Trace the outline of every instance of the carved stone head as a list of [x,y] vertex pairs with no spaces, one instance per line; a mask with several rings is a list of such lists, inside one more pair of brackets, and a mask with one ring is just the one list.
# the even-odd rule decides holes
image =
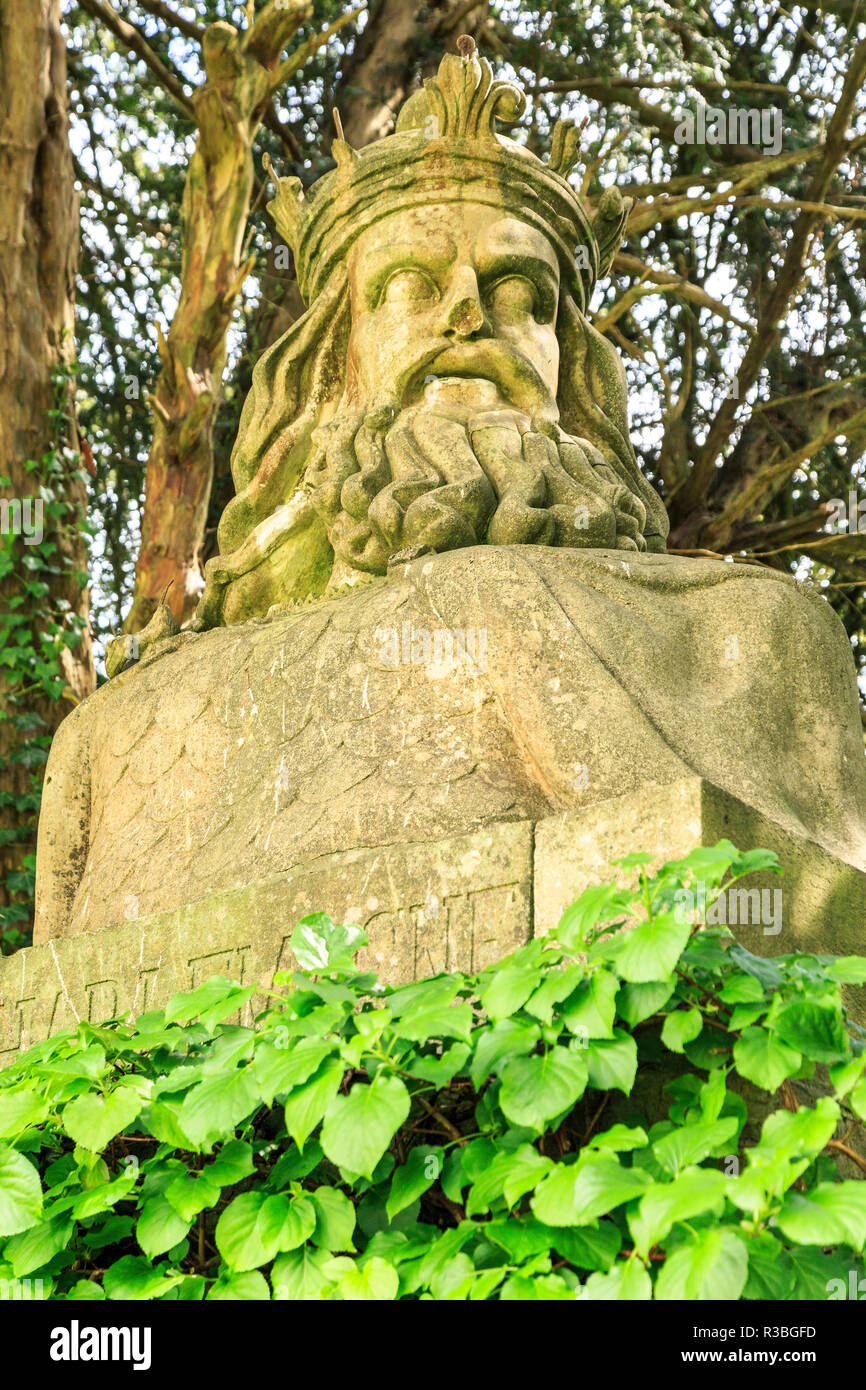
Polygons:
[[639,472],[628,436],[625,376],[617,353],[583,316],[597,278],[608,269],[629,211],[615,188],[604,193],[593,220],[566,179],[577,155],[577,131],[567,122],[556,125],[547,164],[496,130],[519,119],[525,98],[517,86],[493,81],[490,66],[465,44],[464,57],[445,56],[437,74],[404,105],[394,134],[357,153],[339,138],[332,148],[337,167],[305,191],[297,178],[281,180],[270,211],[292,248],[307,312],[258,362],[231,463],[237,490],[220,523],[220,556],[210,562],[197,625],[238,621],[360,574],[383,574],[394,557],[423,548],[441,551],[483,543],[664,550],[668,523],[662,502]]

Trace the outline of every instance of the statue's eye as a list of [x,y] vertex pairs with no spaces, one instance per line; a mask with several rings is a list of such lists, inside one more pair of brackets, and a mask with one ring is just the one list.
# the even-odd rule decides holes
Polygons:
[[420,306],[432,303],[438,298],[438,289],[427,274],[413,268],[403,268],[393,273],[385,284],[380,296],[379,305],[400,306]]
[[495,317],[505,320],[520,319],[536,313],[539,297],[536,289],[530,280],[523,276],[511,276],[497,282],[490,292],[490,308]]

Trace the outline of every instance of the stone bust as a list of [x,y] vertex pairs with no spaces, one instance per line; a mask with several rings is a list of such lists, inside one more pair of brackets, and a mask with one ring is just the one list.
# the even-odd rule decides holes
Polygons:
[[438,553],[473,544],[533,544],[664,552],[668,526],[664,506],[637,468],[628,433],[625,376],[617,353],[583,316],[589,295],[616,250],[628,210],[615,188],[604,194],[592,223],[566,177],[577,155],[577,134],[567,122],[555,128],[549,164],[497,132],[497,118],[517,119],[525,101],[518,88],[493,80],[489,65],[472,54],[444,58],[437,77],[405,104],[394,133],[358,155],[339,139],[333,146],[337,167],[305,194],[297,179],[282,180],[270,210],[294,250],[298,279],[310,311],[259,361],[232,460],[237,492],[220,522],[220,558],[211,563],[199,622],[233,622],[364,574],[385,574],[393,557],[425,546]]
[[576,158],[576,131],[560,123],[546,164],[497,129],[519,117],[524,97],[471,52],[443,59],[438,76],[405,104],[394,133],[359,154],[335,141],[335,168],[305,192],[297,180],[281,180],[271,210],[292,247],[307,312],[258,362],[231,463],[237,491],[220,524],[220,543],[192,629],[170,636],[142,633],[139,656],[62,724],[49,758],[38,849],[36,942],[148,916],[364,847],[442,840],[497,821],[533,820],[696,773],[856,868],[866,868],[866,779],[853,659],[841,624],[820,596],[768,568],[667,555],[665,507],[639,471],[629,438],[624,370],[614,349],[584,317],[594,284],[610,265],[628,210],[610,189],[591,220],[566,178]]

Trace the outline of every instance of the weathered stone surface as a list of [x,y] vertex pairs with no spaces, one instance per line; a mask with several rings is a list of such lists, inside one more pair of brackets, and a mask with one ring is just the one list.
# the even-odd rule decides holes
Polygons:
[[[636,851],[650,852],[654,865],[685,856],[694,847],[727,839],[742,849],[760,847],[775,851],[785,874],[756,873],[730,889],[718,918],[748,950],[763,957],[800,951],[832,955],[866,954],[866,874],[703,779],[691,778],[663,787],[651,787],[583,810],[543,821],[536,826],[533,881],[535,934],[547,934],[555,927],[563,911],[587,887],[610,879],[609,863]],[[845,987],[843,992],[852,1015],[866,1024],[866,987]]]
[[647,850],[656,864],[684,856],[697,845],[711,845],[724,837],[740,848],[761,847],[776,851],[785,876],[766,873],[751,875],[743,888],[780,894],[781,921],[773,918],[774,901],[736,898],[725,908],[729,919],[735,909],[740,920],[728,922],[738,939],[756,954],[771,955],[797,950],[840,955],[866,953],[866,873],[829,854],[807,838],[794,834],[707,781],[693,777],[664,787],[653,787],[538,823],[536,828],[534,868],[535,931],[544,935],[554,928],[565,908],[587,887],[609,878],[608,864],[630,853]]
[[757,567],[643,554],[624,562],[617,552],[484,546],[421,559],[352,591],[266,620],[185,636],[117,677],[67,717],[54,742],[47,772],[38,845],[36,941],[74,934],[165,911],[352,849],[446,838],[505,820],[536,820],[640,789],[652,807],[655,785],[701,775],[785,828],[854,866],[866,864],[866,771],[850,647],[830,607],[789,580]]
[[[586,887],[611,878],[610,860],[642,848],[658,862],[687,854],[694,846],[727,837],[741,848],[768,847],[778,852],[786,876],[754,875],[743,886],[781,892],[781,932],[756,899],[739,899],[739,922],[730,924],[739,941],[761,955],[804,949],[836,954],[862,953],[866,947],[866,875],[700,778],[684,778],[533,823],[527,819],[495,823],[473,833],[429,843],[402,843],[322,857],[304,868],[212,893],[175,910],[30,948],[0,962],[0,1065],[19,1049],[83,1018],[98,1021],[130,1008],[134,1014],[164,1004],[171,995],[215,974],[268,987],[275,971],[292,967],[289,939],[298,918],[316,910],[364,926],[371,940],[360,961],[391,984],[452,969],[474,972],[485,967],[536,934],[549,933],[566,906]],[[850,990],[847,999],[856,1016],[866,1021],[866,989]],[[742,905],[758,906],[744,922]]]
[[526,821],[494,825],[473,834],[431,844],[400,844],[325,857],[296,874],[272,876],[233,890],[212,893],[182,908],[23,950],[0,962],[0,1065],[9,1061],[16,1051],[82,1019],[99,1022],[126,1010],[136,1014],[161,1005],[175,992],[191,989],[213,974],[269,987],[274,972],[294,965],[288,941],[298,920],[309,912],[326,911],[337,921],[358,923],[366,929],[370,942],[358,960],[392,983],[454,969],[476,972],[530,938],[531,927],[532,825]]

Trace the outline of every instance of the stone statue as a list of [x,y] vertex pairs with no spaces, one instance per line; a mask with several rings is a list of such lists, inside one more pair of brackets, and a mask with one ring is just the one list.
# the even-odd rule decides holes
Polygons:
[[281,180],[272,208],[279,231],[291,242],[307,312],[258,362],[231,464],[238,493],[226,509],[194,627],[177,634],[164,619],[110,653],[115,675],[61,725],[49,760],[39,838],[36,941],[79,933],[208,901],[219,915],[234,890],[385,846],[438,843],[499,823],[534,822],[643,789],[651,806],[657,788],[695,774],[743,801],[773,825],[856,870],[866,868],[866,777],[854,666],[843,627],[819,594],[765,567],[667,555],[665,507],[639,471],[629,439],[624,370],[614,349],[585,318],[590,293],[615,252],[629,210],[615,189],[604,193],[592,220],[566,179],[577,156],[577,131],[560,122],[546,164],[499,131],[522,113],[523,93],[500,81],[467,41],[403,107],[395,133],[358,154],[338,138],[334,169],[305,192],[296,179]]
[[282,180],[271,208],[278,227],[294,249],[299,285],[310,311],[260,359],[231,462],[238,494],[225,510],[219,533],[222,556],[211,564],[200,616],[209,625],[263,614],[269,605],[365,574],[384,574],[393,559],[424,546],[439,553],[484,542],[663,551],[668,527],[664,506],[638,471],[629,439],[624,369],[614,349],[583,317],[588,298],[618,246],[627,211],[616,188],[603,196],[593,225],[565,177],[577,157],[577,132],[565,122],[555,129],[549,165],[494,131],[498,118],[517,119],[525,102],[519,88],[492,80],[489,65],[473,56],[444,58],[437,77],[406,103],[395,132],[359,155],[339,138],[332,148],[338,166],[305,196],[297,179]]

